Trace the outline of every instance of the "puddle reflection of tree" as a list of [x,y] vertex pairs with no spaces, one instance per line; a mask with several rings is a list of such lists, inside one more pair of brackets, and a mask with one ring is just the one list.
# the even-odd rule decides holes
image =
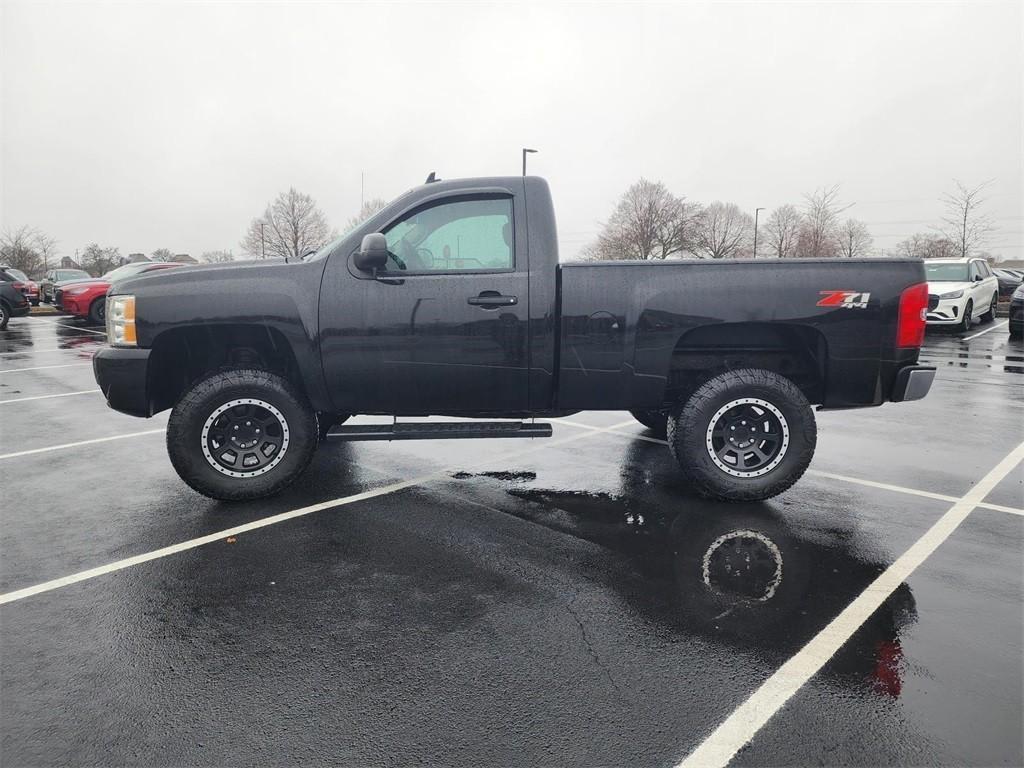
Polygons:
[[[663,447],[643,441],[632,441],[620,469],[620,491],[596,493],[545,483],[547,472],[509,475],[491,472],[489,478],[502,484],[507,494],[531,503],[501,505],[506,512],[601,545],[629,558],[636,576],[615,585],[632,605],[682,631],[692,632],[756,652],[777,665],[793,654],[849,604],[888,564],[864,554],[862,539],[846,517],[820,521],[812,528],[788,520],[782,505],[774,502],[741,504],[715,502],[688,495],[674,478],[672,460]],[[900,694],[902,658],[899,634],[916,620],[916,607],[910,588],[903,583],[824,669],[829,679],[896,697]]]

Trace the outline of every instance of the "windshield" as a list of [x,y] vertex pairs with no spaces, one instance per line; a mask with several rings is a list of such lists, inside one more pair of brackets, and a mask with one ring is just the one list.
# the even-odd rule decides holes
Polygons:
[[89,274],[83,270],[61,270],[56,273],[56,279],[59,281],[64,280],[85,279],[92,278]]
[[968,282],[968,265],[964,263],[928,264],[926,263],[925,267],[927,280],[935,282],[941,281]]
[[17,281],[28,281],[28,278],[25,273],[20,270],[13,268],[8,267],[4,270]]

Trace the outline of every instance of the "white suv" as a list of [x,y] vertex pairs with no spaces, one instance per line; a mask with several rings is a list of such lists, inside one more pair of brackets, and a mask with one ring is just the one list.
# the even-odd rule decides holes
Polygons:
[[934,259],[924,261],[929,289],[929,301],[926,319],[929,325],[952,325],[963,331],[968,330],[976,319],[987,323],[994,320],[998,298],[998,281],[986,261],[980,258]]

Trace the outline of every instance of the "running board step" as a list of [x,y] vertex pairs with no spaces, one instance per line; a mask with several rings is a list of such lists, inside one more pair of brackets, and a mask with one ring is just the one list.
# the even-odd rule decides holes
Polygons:
[[326,436],[326,440],[349,441],[378,441],[438,439],[509,438],[543,438],[552,436],[552,427],[550,423],[533,422],[485,421],[433,422],[404,422],[384,424],[354,425],[343,425],[333,428]]

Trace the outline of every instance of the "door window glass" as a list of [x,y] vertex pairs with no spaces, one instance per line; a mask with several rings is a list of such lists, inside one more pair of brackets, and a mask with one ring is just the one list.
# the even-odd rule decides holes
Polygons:
[[389,254],[387,271],[479,271],[512,269],[514,265],[512,214],[512,198],[489,198],[448,202],[418,210],[388,227],[385,232]]

